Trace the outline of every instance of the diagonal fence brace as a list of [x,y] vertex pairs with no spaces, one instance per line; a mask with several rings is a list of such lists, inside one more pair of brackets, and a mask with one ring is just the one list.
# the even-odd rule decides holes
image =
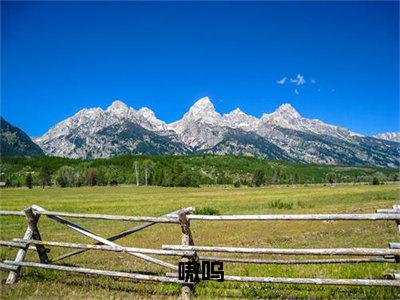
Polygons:
[[[106,239],[109,241],[114,241],[122,238],[139,231],[151,226],[152,226],[158,223],[155,222],[147,222],[142,224],[121,232],[115,235],[111,236]],[[59,261],[85,252],[91,250],[89,249],[80,249],[63,254],[51,260],[53,262]],[[173,212],[162,216],[163,217],[170,217],[178,215],[182,212],[189,212],[193,210],[195,210],[191,207],[187,207],[189,208],[184,208]],[[101,245],[104,243],[100,242],[98,242],[93,245]]]
[[[103,244],[120,248],[124,248],[117,244],[95,234],[71,222],[56,216],[48,215],[48,217],[68,227],[73,230],[74,230]],[[169,263],[149,256],[144,254],[139,253],[125,252],[130,255],[144,260],[173,270],[178,270],[178,267]],[[35,205],[33,210],[42,211],[46,211],[40,207]],[[29,239],[31,238],[26,238]]]

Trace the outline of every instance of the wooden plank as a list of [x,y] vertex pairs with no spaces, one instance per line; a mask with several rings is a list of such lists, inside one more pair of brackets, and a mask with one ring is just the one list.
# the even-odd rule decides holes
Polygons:
[[396,242],[390,242],[389,244],[389,248],[394,249],[400,249],[400,243]]
[[[0,241],[0,246],[13,247],[22,248],[26,247],[26,243],[19,242],[13,241]],[[21,240],[23,240],[22,238]]]
[[18,266],[11,265],[0,262],[0,269],[7,270],[12,270],[17,271],[18,267]]
[[301,260],[273,260],[251,259],[229,258],[199,256],[199,260],[216,261],[228,262],[237,263],[244,263],[267,264],[330,264],[353,263],[372,263],[370,262],[396,263],[395,259],[383,258],[366,258],[348,259],[344,258],[336,259],[323,259]]
[[[112,241],[114,241],[139,231],[156,224],[158,224],[154,222],[147,222],[142,224],[121,232],[115,235],[108,237],[107,240]],[[76,255],[85,252],[89,250],[90,249],[79,249],[81,250],[72,251],[68,253],[59,256],[51,260],[53,262],[59,261]],[[190,207],[186,208],[184,208],[171,213],[167,214],[161,217],[176,217],[181,212],[189,212],[194,210],[194,208]],[[96,245],[100,245],[103,243],[99,242],[98,242],[94,244]]]
[[[13,284],[17,281],[20,271],[21,267],[20,266],[15,270],[11,270],[6,280],[6,284]],[[26,244],[25,247],[19,249],[15,258],[15,263],[21,263],[24,259],[26,255],[27,250],[30,244]],[[28,240],[32,238],[33,231],[32,230],[28,225],[23,238],[24,239]]]
[[179,223],[178,218],[174,217],[158,217],[136,216],[120,216],[116,215],[96,214],[84,214],[74,213],[60,212],[43,210],[39,210],[37,205],[33,205],[32,208],[34,208],[35,213],[42,215],[64,217],[77,218],[93,219],[112,220],[126,221],[135,222],[141,222],[143,221],[159,223]]
[[[7,247],[22,248],[26,247],[26,243],[15,242],[5,241],[0,241],[0,247],[3,246]],[[30,247],[26,250],[37,251],[36,247],[34,246],[28,246]],[[50,249],[45,249],[48,254],[50,251]],[[22,240],[24,239],[19,239]]]
[[250,248],[228,247],[193,246],[169,245],[162,245],[162,249],[169,250],[189,250],[209,252],[221,252],[236,253],[259,254],[270,254],[293,255],[350,255],[373,256],[400,255],[400,249],[393,249],[371,248],[336,248],[314,249],[288,249],[266,248]]
[[243,221],[245,220],[250,221],[250,220],[257,221],[273,221],[277,220],[292,221],[317,220],[349,220],[353,221],[358,220],[368,220],[372,221],[383,220],[400,220],[400,213],[383,214],[379,214],[315,214],[293,215],[226,215],[222,216],[208,215],[189,215],[188,218],[190,220],[198,220],[221,221]]
[[14,211],[0,210],[0,216],[20,216],[25,217],[25,213],[22,211]]
[[85,249],[90,250],[109,251],[116,252],[127,252],[138,253],[159,255],[168,256],[193,256],[195,252],[193,251],[184,251],[166,250],[152,249],[140,248],[128,247],[118,246],[120,247],[101,245],[86,244],[78,243],[73,243],[50,241],[32,240],[14,239],[15,243],[9,242],[0,241],[0,245],[3,244],[9,244],[9,246],[17,247],[21,247],[21,245],[25,245],[26,243],[36,245],[42,245],[59,247],[68,248]]
[[[50,218],[66,226],[71,229],[106,245],[115,247],[124,248],[117,244],[99,236],[75,224],[71,222],[56,216],[50,215],[46,215]],[[166,267],[170,269],[176,270],[179,268],[176,266],[171,264],[155,258],[153,258],[147,255],[139,253],[125,252],[130,255],[144,260],[158,265]],[[36,206],[35,211],[39,210],[44,211],[44,209]],[[26,238],[29,239],[31,238]]]
[[392,214],[399,213],[400,211],[400,210],[388,209],[378,209],[377,208],[376,213],[383,214],[381,213],[386,214],[384,213],[388,214]]
[[31,262],[18,262],[6,260],[1,263],[22,267],[20,266],[28,267],[41,268],[55,270],[71,272],[80,273],[91,275],[99,275],[115,277],[124,278],[130,279],[136,281],[152,281],[157,282],[170,283],[181,284],[182,282],[177,279],[169,277],[157,276],[140,274],[114,271],[109,271],[94,269],[75,267],[56,265],[50,264],[46,264]]
[[[314,278],[296,278],[274,277],[256,277],[234,276],[224,276],[224,281],[247,282],[270,283],[295,284],[325,285],[346,286],[379,286],[400,287],[400,280],[393,280],[371,279],[336,279]],[[173,273],[166,273],[167,277],[177,278],[179,274]]]

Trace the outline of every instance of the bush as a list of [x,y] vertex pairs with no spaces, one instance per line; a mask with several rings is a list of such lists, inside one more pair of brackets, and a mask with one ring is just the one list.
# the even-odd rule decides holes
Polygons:
[[294,205],[293,204],[292,202],[284,202],[280,200],[274,200],[268,204],[268,208],[275,209],[292,209]]
[[199,208],[195,210],[195,214],[200,215],[220,215],[220,211],[217,209],[210,207],[206,206],[206,207]]
[[377,177],[373,177],[372,184],[373,185],[379,185],[380,183],[379,178]]
[[85,184],[89,186],[95,186],[97,183],[97,174],[96,169],[92,168],[88,169],[87,169],[84,174],[85,176]]
[[235,181],[234,183],[234,187],[237,188],[239,188],[241,185],[240,181]]
[[184,173],[178,176],[174,182],[174,186],[179,187],[199,187],[199,183],[197,179],[194,175],[187,172],[184,172]]
[[73,187],[76,185],[77,181],[77,175],[75,171],[72,167],[68,166],[63,166],[57,171],[55,179],[58,185],[62,187]]
[[258,187],[262,185],[266,182],[266,176],[264,171],[260,169],[256,170],[253,176],[252,185]]

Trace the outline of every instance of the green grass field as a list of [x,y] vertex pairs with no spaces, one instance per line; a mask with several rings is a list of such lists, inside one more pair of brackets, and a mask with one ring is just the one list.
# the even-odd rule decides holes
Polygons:
[[[218,186],[197,188],[123,187],[106,187],[54,189],[4,189],[0,191],[2,210],[19,210],[35,203],[49,210],[76,212],[158,216],[184,207],[193,206],[199,208],[212,207],[224,214],[373,213],[377,208],[389,208],[400,200],[400,189],[398,185],[384,185],[380,186],[364,185],[362,186],[308,187],[237,188]],[[323,222],[319,221],[273,222],[262,221],[220,222],[192,221],[195,245],[299,248],[350,247],[387,247],[387,242],[398,242],[399,238],[394,221],[358,222],[349,221]],[[19,282],[13,286],[1,285],[1,297],[9,299],[26,298],[101,298],[177,298],[179,286],[168,284],[136,283],[131,281],[30,268],[25,268]],[[269,284],[202,282],[196,286],[194,296],[198,298],[295,298],[378,299],[397,298],[398,289],[383,287],[345,287]],[[224,263],[226,275],[333,278],[385,278],[384,275],[400,269],[394,264],[384,263],[316,265],[261,265]],[[97,251],[89,252],[67,259],[61,263],[75,266],[131,272],[145,272],[163,275],[167,270],[123,254]],[[122,245],[135,247],[160,248],[162,244],[179,244],[181,240],[180,226],[175,224],[159,224],[117,241]],[[92,241],[43,216],[39,224],[43,240],[92,243]],[[76,223],[102,236],[108,236],[131,227],[132,223],[125,222],[75,219]],[[26,225],[23,218],[13,217],[1,217],[0,222],[1,240],[8,240],[23,236]],[[1,248],[1,259],[13,259],[17,250],[9,248]],[[49,257],[54,257],[69,250],[53,247]],[[26,258],[30,261],[37,261],[37,253],[31,251]],[[176,264],[178,259],[164,257],[164,259]],[[1,279],[5,278],[8,273],[1,271]],[[283,258],[283,256],[268,256],[264,258]],[[247,254],[240,257],[255,257]],[[275,205],[281,202],[285,205]]]

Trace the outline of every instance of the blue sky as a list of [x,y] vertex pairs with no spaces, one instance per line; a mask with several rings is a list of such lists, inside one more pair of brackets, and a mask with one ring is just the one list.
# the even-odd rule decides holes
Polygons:
[[259,117],[263,112],[272,112],[282,103],[289,102],[305,117],[312,117],[365,134],[399,130],[399,2],[337,2],[326,2],[131,2],[2,2],[1,35],[1,115],[31,135],[41,135],[51,126],[85,107],[106,107],[116,98],[135,108],[146,106],[154,110],[159,118],[169,122],[179,119],[195,100],[207,95],[212,99],[218,112],[225,113],[239,107],[245,112]]

